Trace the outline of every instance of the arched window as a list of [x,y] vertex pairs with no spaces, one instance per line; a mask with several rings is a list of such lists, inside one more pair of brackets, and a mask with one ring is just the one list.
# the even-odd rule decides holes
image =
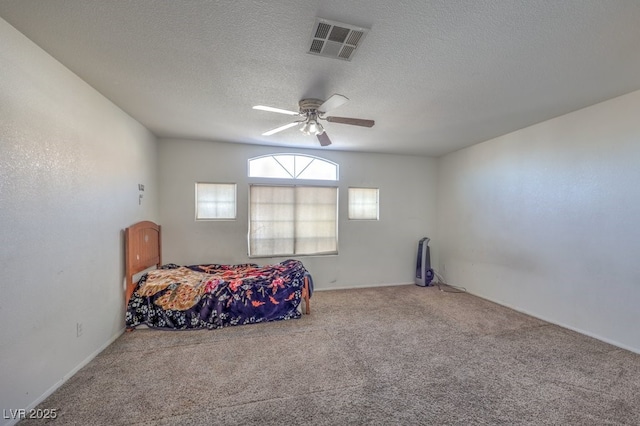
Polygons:
[[338,165],[328,160],[313,156],[297,154],[274,154],[249,159],[249,177],[264,178],[298,179],[338,181]]

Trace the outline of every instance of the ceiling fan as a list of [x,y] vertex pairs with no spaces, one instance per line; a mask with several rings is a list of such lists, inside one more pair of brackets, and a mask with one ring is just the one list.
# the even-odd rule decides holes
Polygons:
[[307,135],[316,135],[321,146],[327,146],[331,144],[330,140],[319,120],[330,122],[360,126],[367,127],[371,127],[375,124],[374,120],[370,120],[344,117],[324,116],[327,112],[336,108],[346,103],[349,99],[341,94],[335,94],[324,101],[317,99],[303,99],[299,101],[299,110],[298,112],[260,105],[254,106],[253,109],[279,113],[299,117],[295,121],[268,131],[262,134],[264,136],[269,136],[295,126],[299,126],[300,131]]

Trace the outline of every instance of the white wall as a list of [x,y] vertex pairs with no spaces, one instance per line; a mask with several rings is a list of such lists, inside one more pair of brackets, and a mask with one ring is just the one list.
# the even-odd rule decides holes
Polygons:
[[[417,242],[423,236],[431,236],[435,231],[436,168],[434,158],[342,152],[322,150],[296,150],[296,152],[319,156],[338,163],[340,167],[339,196],[339,256],[300,257],[313,276],[315,287],[321,289],[407,283],[414,281]],[[250,157],[281,152],[293,152],[286,149],[202,141],[160,140],[159,149],[160,209],[163,228],[163,262],[173,262],[181,264],[206,263],[239,263],[251,261],[261,264],[280,262],[284,258],[259,258],[250,260],[247,256],[248,197],[247,161]],[[194,184],[198,181],[238,183],[238,218],[234,221],[195,221]],[[347,190],[348,186],[380,187],[380,221],[347,221]]]
[[[124,274],[123,229],[138,220],[158,218],[156,178],[157,150],[155,137],[139,124],[5,22],[0,20],[0,188],[0,409],[31,408],[122,332],[124,325]],[[142,205],[138,204],[138,182],[146,185]],[[82,323],[83,333],[77,338],[77,323]],[[0,423],[14,423],[2,417]]]
[[448,155],[439,160],[438,238],[441,243],[438,266],[450,283],[464,286],[473,293],[640,353],[640,142],[640,90]]

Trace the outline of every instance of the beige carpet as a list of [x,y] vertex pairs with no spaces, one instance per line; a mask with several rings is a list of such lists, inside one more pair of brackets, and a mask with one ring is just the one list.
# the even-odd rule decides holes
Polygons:
[[315,292],[312,301],[312,314],[296,320],[227,328],[222,330],[173,332],[141,329],[123,335],[39,406],[59,409],[55,424],[154,425],[229,425],[300,424],[325,425],[370,424],[444,425],[448,424],[617,425],[640,425],[640,356],[466,294],[444,293],[433,287],[401,286],[367,289]]

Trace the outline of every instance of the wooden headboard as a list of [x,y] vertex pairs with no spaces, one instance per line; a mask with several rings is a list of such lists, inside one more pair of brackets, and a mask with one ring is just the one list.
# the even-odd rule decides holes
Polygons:
[[161,267],[161,226],[150,221],[141,221],[125,229],[125,262],[126,284],[126,295],[125,306],[127,305],[136,285],[133,281],[133,276],[136,274],[154,266]]

